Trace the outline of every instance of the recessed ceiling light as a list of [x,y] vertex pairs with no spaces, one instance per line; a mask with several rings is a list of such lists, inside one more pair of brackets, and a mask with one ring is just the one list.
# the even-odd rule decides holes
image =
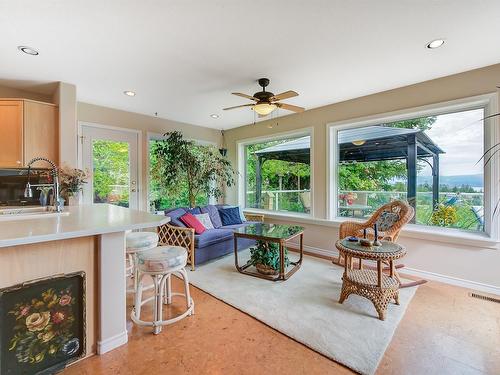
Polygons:
[[426,45],[427,48],[430,49],[435,49],[441,47],[444,43],[445,41],[442,39],[435,39],[437,40],[433,40]]
[[124,91],[124,94],[131,97],[135,96],[137,94],[133,91],[132,91],[126,90],[128,91]]
[[26,46],[17,46],[18,50],[26,54],[34,56],[39,55],[39,52],[36,50],[30,47]]
[[220,116],[217,114],[211,114],[210,117],[214,119],[218,119]]

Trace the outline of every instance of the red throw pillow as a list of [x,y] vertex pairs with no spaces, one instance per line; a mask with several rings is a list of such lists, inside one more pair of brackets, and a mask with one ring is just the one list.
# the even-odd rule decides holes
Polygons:
[[186,214],[180,217],[180,220],[187,226],[194,229],[196,234],[202,234],[206,229],[203,225],[195,216],[190,213],[186,213]]

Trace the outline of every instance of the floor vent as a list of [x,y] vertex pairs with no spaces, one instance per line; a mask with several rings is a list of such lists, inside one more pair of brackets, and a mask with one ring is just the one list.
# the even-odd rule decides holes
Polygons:
[[492,302],[500,303],[500,299],[487,296],[481,295],[482,294],[473,293],[469,293],[469,296],[475,298],[487,301]]

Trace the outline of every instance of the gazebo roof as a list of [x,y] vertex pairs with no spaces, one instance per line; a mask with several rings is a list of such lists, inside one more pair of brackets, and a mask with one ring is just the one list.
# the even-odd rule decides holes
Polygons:
[[[417,144],[417,157],[428,157],[444,153],[422,130],[390,127],[384,126],[370,126],[366,127],[342,130],[338,132],[339,156],[340,161],[357,161],[362,162],[395,159],[402,159],[407,157],[408,143],[408,139],[414,136]],[[256,155],[265,159],[282,160],[310,164],[310,136],[305,136],[300,138],[269,147],[255,152]],[[365,141],[360,145],[354,145],[355,141]]]

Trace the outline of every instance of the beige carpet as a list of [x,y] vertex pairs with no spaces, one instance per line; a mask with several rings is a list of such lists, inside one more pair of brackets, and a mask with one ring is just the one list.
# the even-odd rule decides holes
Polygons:
[[[342,305],[338,303],[341,285],[342,268],[335,266],[328,261],[306,256],[300,269],[287,282],[272,282],[241,274],[235,270],[234,256],[230,255],[213,262],[200,266],[193,272],[188,273],[191,283],[202,290],[250,315],[292,338],[336,361],[362,374],[373,374],[393,336],[394,332],[417,288],[407,288],[400,291],[400,305],[389,305],[386,321],[380,321],[371,302],[358,296],[352,295]],[[248,250],[243,253],[240,264],[244,263],[248,257]]]

